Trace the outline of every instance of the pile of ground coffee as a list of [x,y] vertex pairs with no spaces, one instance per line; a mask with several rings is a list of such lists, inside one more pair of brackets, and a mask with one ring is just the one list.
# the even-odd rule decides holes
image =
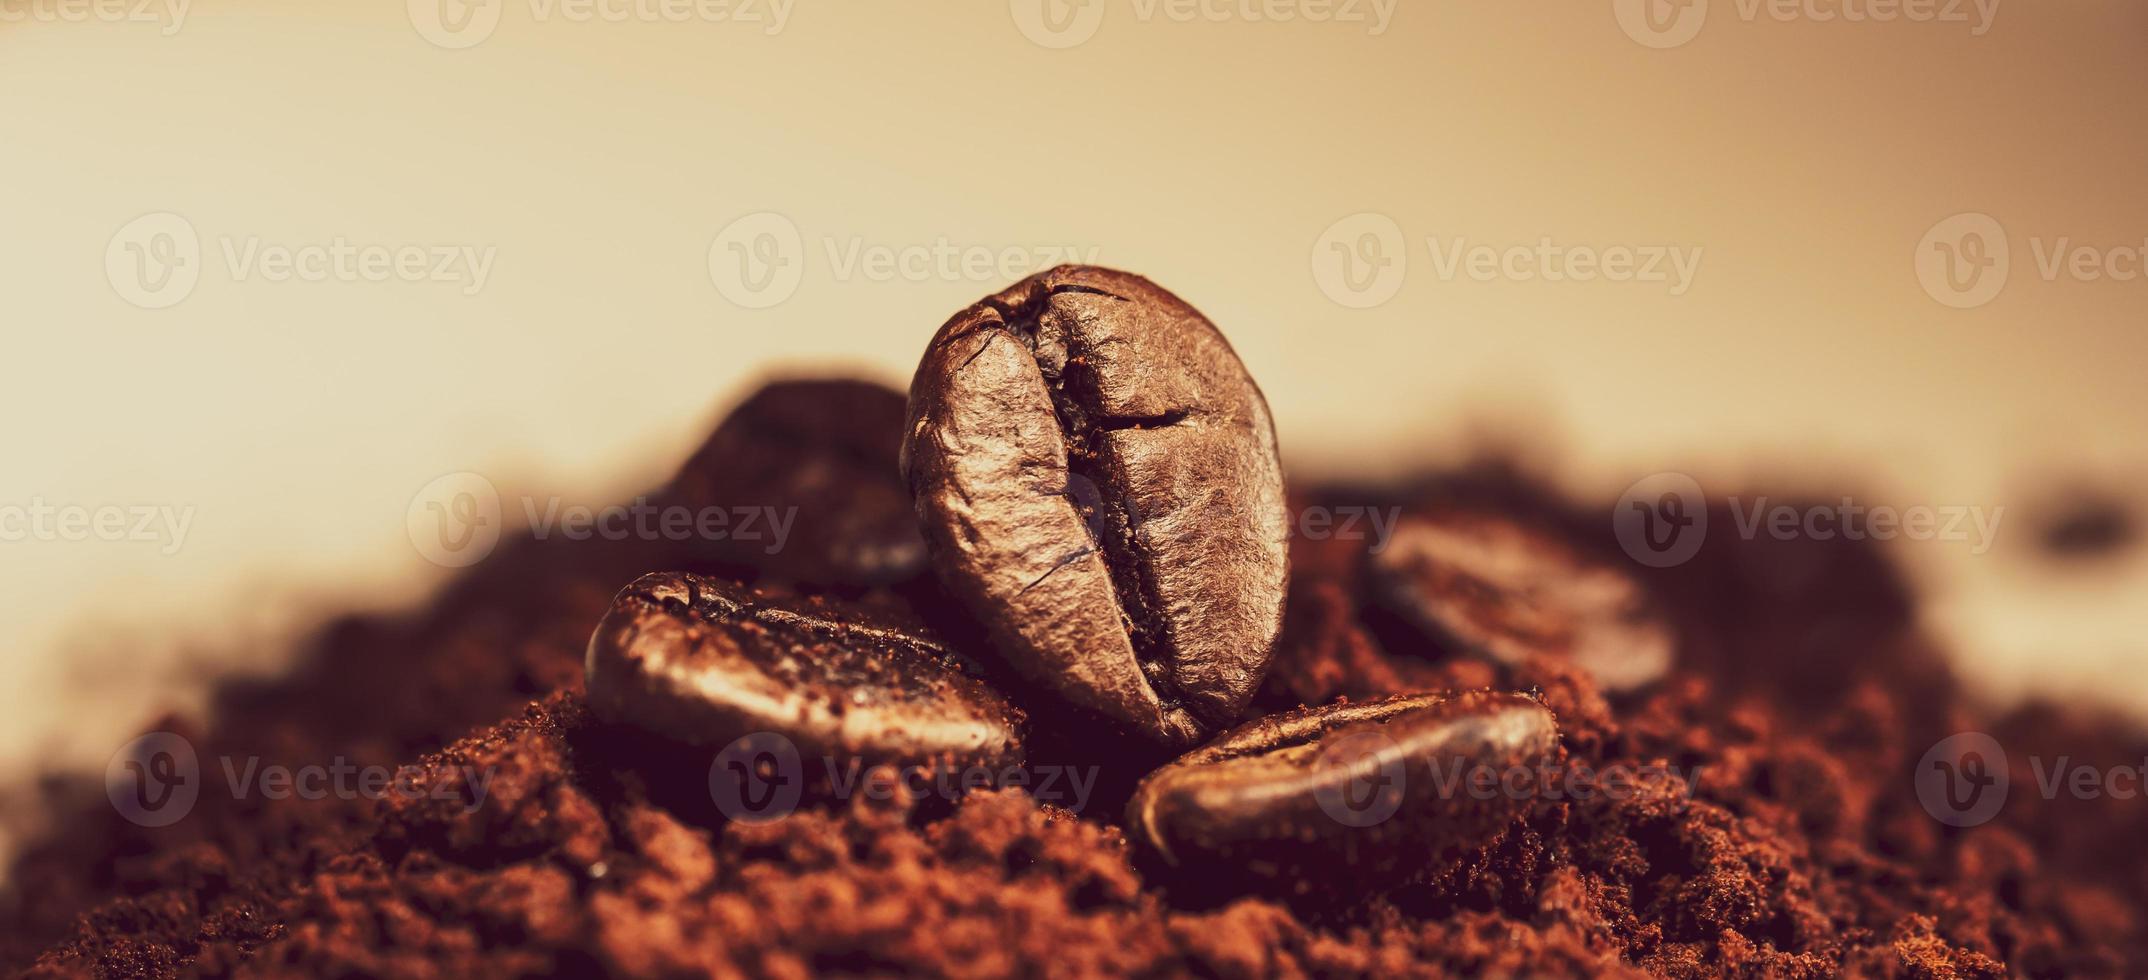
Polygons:
[[[359,975],[948,973],[1454,974],[2141,975],[2148,967],[2140,913],[2148,890],[2136,799],[2043,798],[2017,762],[2016,791],[1990,823],[1953,829],[1921,806],[1912,773],[1927,748],[1957,731],[1987,732],[2010,751],[2098,766],[2138,764],[2148,740],[2114,721],[2047,704],[1997,716],[1978,713],[1914,627],[1912,595],[1866,543],[1710,536],[1691,562],[1638,573],[1676,634],[1676,658],[1662,680],[1613,695],[1563,658],[1471,658],[1424,640],[1367,581],[1372,536],[1295,536],[1285,628],[1251,713],[1406,692],[1496,688],[1534,692],[1556,715],[1566,757],[1597,769],[1631,766],[1685,774],[1609,798],[1541,800],[1494,842],[1416,882],[1337,894],[1215,893],[1158,873],[1126,839],[1120,806],[1133,787],[1105,779],[1077,813],[1018,789],[976,791],[959,802],[862,796],[763,823],[727,822],[708,795],[709,756],[596,722],[581,696],[583,649],[614,593],[641,573],[706,561],[663,542],[512,541],[411,618],[353,617],[325,626],[290,675],[224,687],[206,730],[166,721],[196,746],[206,775],[224,758],[282,765],[394,765],[422,793],[311,801],[205,791],[187,818],[158,829],[122,820],[97,785],[55,781],[46,788],[57,829],[18,859],[11,876],[0,962],[39,975]],[[1560,501],[1523,474],[1483,467],[1371,491],[1337,486],[1297,493],[1293,507],[1488,511],[1557,534],[1581,552],[1616,556],[1604,508]],[[852,598],[941,615],[928,578],[859,587]],[[751,555],[727,554],[711,570],[752,574]],[[1075,751],[1040,734],[1031,762]],[[842,504],[801,500],[801,523]]]

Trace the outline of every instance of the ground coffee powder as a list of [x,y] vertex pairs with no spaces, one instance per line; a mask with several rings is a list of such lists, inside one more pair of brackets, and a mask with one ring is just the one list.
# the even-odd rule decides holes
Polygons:
[[[219,758],[398,766],[422,793],[377,799],[270,799],[204,792],[188,818],[155,830],[123,821],[96,785],[56,780],[44,788],[56,829],[16,860],[8,890],[0,962],[36,975],[483,975],[607,971],[636,975],[866,973],[1524,974],[1877,976],[2142,975],[2148,968],[2141,916],[2148,885],[2139,800],[2041,798],[2017,761],[2016,792],[1992,822],[1965,829],[1940,824],[1919,805],[1912,771],[1928,747],[1956,731],[1988,732],[2010,753],[2113,767],[2148,756],[2139,731],[2062,705],[1980,713],[1913,625],[1913,597],[1879,553],[1859,542],[1710,538],[1690,563],[1638,572],[1677,634],[1677,660],[1659,683],[1611,696],[1571,661],[1543,655],[1504,664],[1433,647],[1378,603],[1365,571],[1374,539],[1297,537],[1285,626],[1252,713],[1404,692],[1495,688],[1531,691],[1556,715],[1566,758],[1595,768],[1652,767],[1688,774],[1613,799],[1541,801],[1494,841],[1423,881],[1345,896],[1193,893],[1148,866],[1119,823],[1131,781],[1101,783],[1078,813],[1021,789],[983,790],[950,807],[895,792],[754,823],[725,821],[706,792],[707,753],[654,743],[595,720],[580,695],[583,648],[616,591],[663,559],[660,547],[633,542],[512,541],[410,618],[352,617],[324,625],[288,676],[226,684],[207,729],[166,721],[196,745],[208,775]],[[1581,551],[1617,561],[1604,508],[1561,501],[1525,475],[1490,465],[1371,491],[1339,487],[1299,492],[1292,507],[1483,508],[1556,530]],[[933,616],[929,587],[865,596]],[[1038,736],[1031,762],[1073,750]]]

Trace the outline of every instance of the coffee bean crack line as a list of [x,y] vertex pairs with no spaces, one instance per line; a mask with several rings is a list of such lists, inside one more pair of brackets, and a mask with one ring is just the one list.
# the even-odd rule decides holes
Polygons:
[[[1016,303],[990,302],[1000,322],[979,325],[987,334],[963,366],[975,360],[1002,332],[1023,343],[1037,366],[1068,449],[1066,498],[1081,516],[1090,544],[1062,558],[1021,591],[1027,592],[1059,570],[1091,554],[1103,554],[1117,607],[1143,678],[1166,715],[1181,708],[1185,701],[1178,689],[1174,652],[1177,648],[1151,561],[1139,543],[1141,524],[1124,499],[1102,493],[1109,481],[1101,479],[1102,440],[1108,432],[1151,430],[1187,424],[1194,420],[1191,410],[1179,409],[1153,415],[1116,416],[1093,412],[1068,390],[1069,382],[1086,365],[1086,352],[1073,330],[1065,335],[1066,363],[1056,368],[1038,356],[1040,318],[1051,297],[1062,294],[1096,295],[1120,303],[1133,303],[1128,297],[1078,284],[1061,284],[1050,288],[1025,290]],[[1098,500],[1086,505],[1076,491],[1082,482],[1095,489]]]

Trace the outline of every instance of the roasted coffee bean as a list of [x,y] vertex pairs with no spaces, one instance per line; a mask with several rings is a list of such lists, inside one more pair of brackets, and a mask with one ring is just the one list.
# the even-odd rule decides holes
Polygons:
[[807,757],[837,757],[870,766],[1002,766],[1020,763],[1024,716],[991,687],[965,672],[956,657],[916,626],[886,622],[856,608],[812,600],[779,598],[719,580],[689,574],[663,573],[644,576],[622,591],[590,640],[585,680],[591,705],[599,717],[692,745],[722,746],[756,732],[784,735]]
[[1539,775],[1555,756],[1558,732],[1551,712],[1524,696],[1485,692],[1403,695],[1379,701],[1305,708],[1238,727],[1146,777],[1127,808],[1130,831],[1171,868],[1184,869],[1191,878],[1256,879],[1296,892],[1392,883],[1432,874],[1495,836],[1531,807],[1533,785],[1516,774]]
[[761,389],[732,411],[672,480],[669,501],[715,523],[695,527],[681,563],[777,582],[860,589],[902,582],[924,574],[925,552],[908,492],[897,469],[906,401],[901,393],[871,382],[827,379],[777,382]]
[[1587,557],[1554,534],[1489,510],[1450,507],[1403,517],[1385,548],[1369,556],[1374,587],[1382,604],[1443,649],[1514,665],[1538,654],[1569,658],[1612,692],[1634,690],[1660,678],[1673,661],[1674,633],[1656,610],[1642,584],[1614,565]]
[[1262,395],[1215,327],[1180,299],[1138,276],[1097,268],[1061,267],[1033,277],[958,314],[935,335],[913,381],[903,461],[935,567],[945,585],[1019,672],[1073,707],[1158,743],[1185,747],[1235,719],[1261,680],[1280,622],[1287,571],[1287,518],[1272,423]]

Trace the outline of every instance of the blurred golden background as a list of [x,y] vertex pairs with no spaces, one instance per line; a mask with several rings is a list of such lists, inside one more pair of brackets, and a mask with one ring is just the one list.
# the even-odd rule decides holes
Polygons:
[[2063,692],[2148,711],[2136,678],[2148,655],[2148,571],[2137,547],[2082,574],[2056,574],[2037,558],[2039,509],[2076,482],[2138,509],[2144,450],[2148,115],[2148,6],[2116,0],[1410,2],[1359,0],[736,0],[331,0],[294,6],[237,0],[0,0],[0,272],[7,371],[0,389],[0,650],[12,681],[0,727],[0,783],[49,767],[96,766],[155,710],[194,706],[211,670],[274,670],[282,639],[327,609],[409,605],[451,574],[414,546],[409,523],[422,487],[470,471],[511,494],[597,506],[658,483],[753,380],[773,373],[851,371],[901,384],[945,315],[1034,268],[1073,258],[1142,271],[1220,323],[1266,390],[1294,476],[1386,475],[1508,445],[1605,508],[1636,479],[1676,470],[1716,493],[1851,496],[1861,505],[2005,510],[1993,539],[1895,542],[1931,599],[1931,624],[1993,698]]

